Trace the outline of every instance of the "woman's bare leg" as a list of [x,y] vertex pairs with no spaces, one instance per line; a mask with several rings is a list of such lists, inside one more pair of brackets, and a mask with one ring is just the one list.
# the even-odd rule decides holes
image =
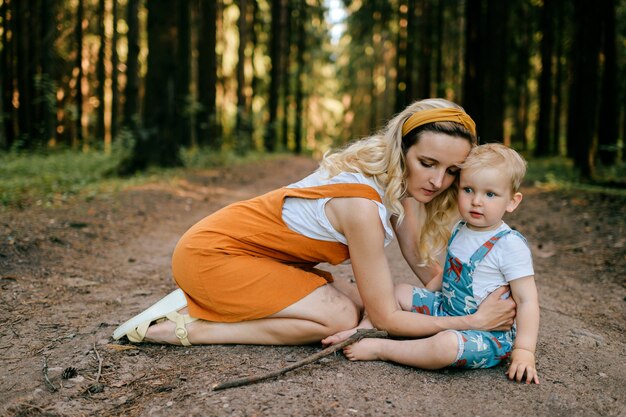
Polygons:
[[[365,328],[368,329],[374,327],[365,314],[360,323],[354,328],[338,332],[322,340],[322,344],[325,346],[333,345],[341,342],[345,340],[355,333],[357,329]],[[400,308],[405,311],[410,311],[412,307],[413,286],[408,284],[397,284],[394,288],[396,300]]]
[[439,369],[451,365],[456,359],[458,348],[458,342],[457,335],[451,331],[444,331],[428,338],[412,340],[366,339],[345,347],[343,351],[347,358],[354,361],[359,360],[379,360],[390,361],[423,369]]
[[[359,315],[358,309],[348,297],[330,285],[324,285],[297,302],[270,317],[261,319],[234,323],[220,323],[198,320],[187,325],[188,337],[191,344],[261,344],[292,345],[318,342],[323,338],[336,332],[354,327],[357,323]],[[181,344],[174,333],[175,324],[169,320],[149,327],[146,336],[145,341],[160,343]],[[185,313],[187,309],[182,309],[180,313]]]

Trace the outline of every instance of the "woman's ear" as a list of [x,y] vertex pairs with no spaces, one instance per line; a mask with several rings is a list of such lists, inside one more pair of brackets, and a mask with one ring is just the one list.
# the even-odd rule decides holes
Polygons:
[[506,211],[510,213],[514,211],[518,206],[521,202],[523,198],[523,196],[521,192],[516,192],[512,197],[506,208]]

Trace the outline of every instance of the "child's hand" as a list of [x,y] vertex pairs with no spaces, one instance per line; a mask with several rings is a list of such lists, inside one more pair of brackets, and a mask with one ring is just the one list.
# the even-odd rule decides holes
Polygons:
[[532,382],[539,384],[538,376],[535,365],[535,355],[531,351],[519,348],[515,348],[511,355],[511,362],[507,374],[510,380],[514,379],[518,382],[522,382],[525,372],[526,374],[526,383],[529,384]]

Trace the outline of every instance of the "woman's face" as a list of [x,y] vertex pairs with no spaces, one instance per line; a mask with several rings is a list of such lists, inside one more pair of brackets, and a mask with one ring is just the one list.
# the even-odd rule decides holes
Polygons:
[[410,147],[406,155],[407,177],[407,193],[421,203],[427,203],[453,184],[459,171],[458,165],[462,163],[470,151],[471,147],[470,142],[466,139],[441,133],[427,132],[422,133],[418,141]]

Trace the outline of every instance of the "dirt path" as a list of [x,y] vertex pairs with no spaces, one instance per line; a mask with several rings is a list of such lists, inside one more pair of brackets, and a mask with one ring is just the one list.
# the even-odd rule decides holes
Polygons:
[[[109,337],[115,326],[173,289],[168,259],[179,236],[196,220],[230,202],[250,197],[299,179],[317,166],[310,160],[292,157],[257,163],[245,167],[201,172],[171,184],[156,184],[55,209],[38,208],[0,213],[0,414],[8,416],[147,415],[286,416],[477,415],[626,416],[626,199],[599,194],[543,191],[527,187],[521,209],[508,219],[534,246],[535,266],[543,309],[538,358],[541,386],[523,386],[505,380],[503,366],[488,370],[427,372],[382,362],[349,363],[340,353],[290,373],[281,378],[242,388],[212,393],[210,385],[232,378],[275,370],[320,350],[320,345],[297,347],[232,346],[169,347],[153,345],[132,346],[114,344]],[[395,245],[387,251],[398,281],[413,281]],[[338,279],[351,278],[349,266],[329,267]],[[74,367],[77,377],[63,380],[61,373]],[[44,382],[44,361],[50,383]]]

